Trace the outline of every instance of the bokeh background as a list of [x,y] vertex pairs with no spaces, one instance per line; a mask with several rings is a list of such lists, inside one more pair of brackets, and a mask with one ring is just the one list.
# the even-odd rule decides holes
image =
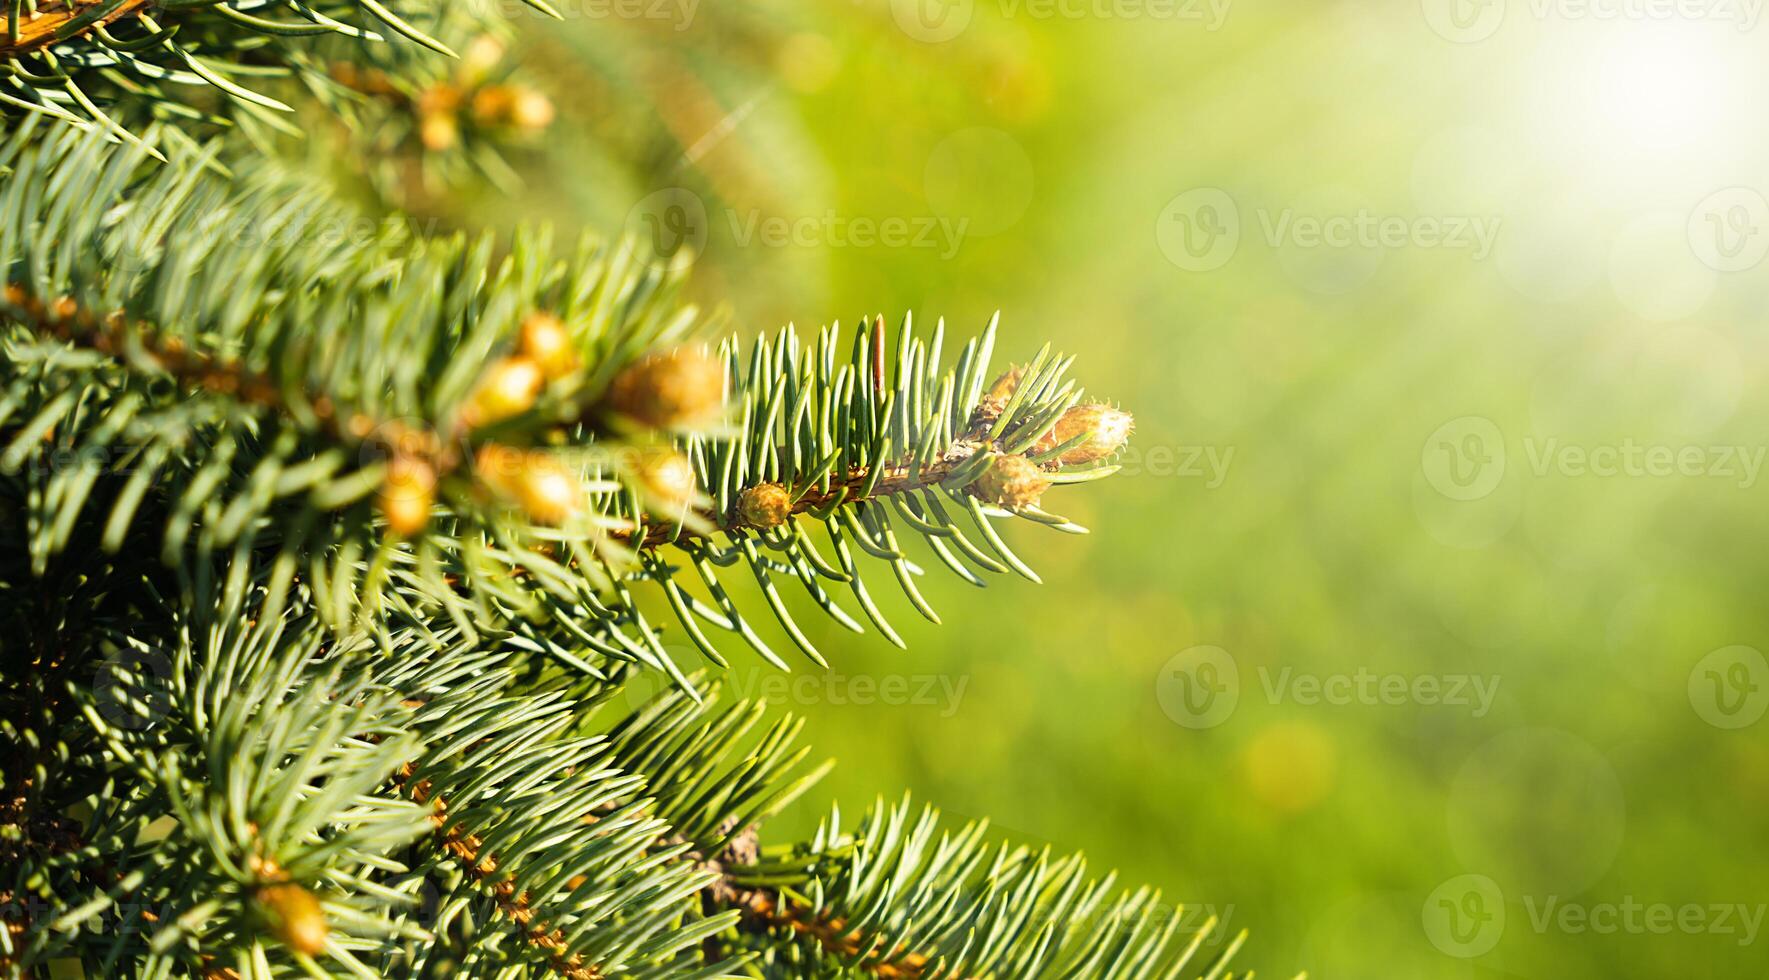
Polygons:
[[1084,538],[1013,527],[1045,584],[1003,580],[980,592],[932,566],[927,591],[948,622],[936,628],[894,602],[909,653],[808,615],[837,675],[785,691],[743,657],[731,685],[809,717],[809,739],[842,764],[778,830],[804,833],[831,801],[853,809],[905,789],[1022,841],[1083,850],[1104,867],[1253,936],[1236,963],[1272,977],[1760,977],[1769,966],[1769,662],[1765,365],[1769,234],[1769,48],[1759,0],[1398,0],[866,0],[850,3],[563,0],[563,24],[523,18],[518,53],[553,89],[560,117],[538,143],[511,156],[523,188],[480,195],[449,219],[497,227],[541,217],[564,229],[626,230],[697,261],[692,291],[741,332],[913,313],[967,337],[1001,311],[1001,353],[1026,358],[1046,340],[1073,354],[1088,390],[1137,414],[1135,448],[1113,480],[1054,491],[1046,503],[1094,529]]

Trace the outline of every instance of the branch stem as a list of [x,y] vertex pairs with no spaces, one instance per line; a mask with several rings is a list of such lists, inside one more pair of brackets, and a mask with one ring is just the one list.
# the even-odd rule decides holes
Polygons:
[[0,59],[31,53],[110,24],[125,17],[139,15],[151,0],[121,0],[109,11],[76,26],[71,26],[95,7],[106,6],[103,1],[83,4],[53,0],[41,6],[34,14],[21,17],[17,25],[17,36],[0,32]]

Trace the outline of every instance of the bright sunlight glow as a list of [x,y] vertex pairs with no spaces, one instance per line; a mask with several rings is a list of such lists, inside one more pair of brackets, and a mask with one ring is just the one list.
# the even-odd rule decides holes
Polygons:
[[1760,61],[1739,33],[1714,24],[1615,24],[1611,30],[1543,37],[1529,95],[1539,140],[1573,171],[1607,186],[1703,175],[1738,162],[1759,143],[1759,121],[1750,113],[1748,96],[1759,81]]

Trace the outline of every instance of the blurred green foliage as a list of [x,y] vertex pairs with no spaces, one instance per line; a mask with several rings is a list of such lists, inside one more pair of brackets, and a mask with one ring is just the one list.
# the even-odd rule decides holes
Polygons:
[[[522,53],[537,77],[565,79],[558,125],[518,162],[529,178],[515,197],[482,196],[463,220],[676,231],[653,195],[680,187],[705,210],[697,290],[745,331],[909,311],[969,335],[1002,310],[1004,351],[1027,356],[1045,339],[1074,354],[1090,391],[1137,413],[1136,455],[1113,481],[1053,493],[1046,504],[1095,529],[1084,539],[1019,528],[1045,585],[1013,581],[982,594],[934,568],[928,592],[948,621],[936,629],[896,602],[910,652],[824,626],[839,676],[788,688],[742,657],[732,683],[811,716],[813,742],[843,763],[815,794],[857,806],[895,785],[1034,841],[1075,848],[1255,932],[1245,964],[1268,976],[1624,978],[1757,975],[1768,958],[1751,920],[1769,900],[1769,723],[1714,712],[1715,697],[1760,713],[1769,675],[1733,646],[1768,648],[1764,489],[1723,446],[1763,452],[1764,268],[1719,272],[1698,262],[1701,201],[1764,170],[1750,87],[1720,88],[1685,106],[1606,90],[1641,73],[1674,88],[1691,68],[1736,66],[1761,41],[1726,24],[1598,23],[1513,10],[1492,38],[1455,44],[1417,4],[1231,3],[1212,30],[1204,4],[1071,4],[1069,17],[1027,0],[978,0],[959,36],[933,44],[902,28],[905,4],[703,3],[684,21],[591,16],[592,3],[528,32]],[[1238,673],[1238,702],[1220,724],[1188,727],[1173,671],[1193,646],[1221,647]],[[1502,892],[1503,929],[1433,942],[1441,885],[1473,873]],[[1239,214],[1240,245],[1222,265],[1175,249],[1174,228],[1226,217],[1173,212],[1195,188],[1221,190]],[[1400,219],[1401,244],[1309,244],[1307,218],[1333,219],[1354,235],[1359,214]],[[1665,475],[1589,472],[1577,452],[1694,452]],[[1400,677],[1406,692],[1309,703],[1306,679],[1360,678]],[[1654,32],[1679,44],[1665,67],[1630,59],[1620,75],[1592,52]],[[1507,464],[1491,491],[1467,501],[1444,467]],[[1490,704],[1452,703],[1450,685],[1472,676],[1496,688]],[[919,238],[858,245],[865,222]],[[1478,219],[1497,237],[1438,241]],[[1663,925],[1631,904],[1682,914]],[[1750,231],[1719,211],[1714,231]]]

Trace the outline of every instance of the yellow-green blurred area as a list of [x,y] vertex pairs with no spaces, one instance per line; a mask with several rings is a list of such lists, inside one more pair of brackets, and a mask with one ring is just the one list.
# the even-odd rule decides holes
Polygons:
[[1324,978],[1761,976],[1769,959],[1769,663],[1765,394],[1769,60],[1756,0],[1294,2],[1135,0],[600,4],[581,0],[559,25],[526,18],[521,55],[561,110],[537,148],[516,157],[526,188],[477,203],[476,222],[545,218],[564,228],[627,229],[661,248],[699,252],[693,292],[741,332],[905,313],[967,338],[1001,311],[1000,354],[1025,360],[1046,341],[1071,354],[1088,392],[1136,413],[1135,451],[1114,479],[1051,491],[1045,505],[1092,528],[1086,537],[1017,525],[1007,531],[1045,583],[998,577],[978,591],[930,561],[924,587],[946,622],[926,624],[876,570],[908,652],[805,615],[835,674],[787,684],[739,649],[730,686],[809,717],[808,739],[842,763],[772,834],[805,832],[832,799],[849,811],[905,788],[959,816],[989,816],[1011,840],[1086,851],[1094,862],[1252,934],[1238,967]]

